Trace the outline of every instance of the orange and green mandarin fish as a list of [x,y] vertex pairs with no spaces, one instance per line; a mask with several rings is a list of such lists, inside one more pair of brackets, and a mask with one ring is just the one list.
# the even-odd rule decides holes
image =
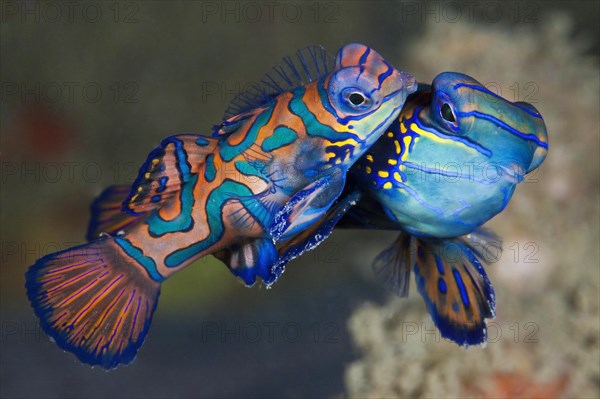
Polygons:
[[398,238],[374,260],[372,267],[378,280],[402,298],[408,295],[410,272],[414,271],[417,287],[436,326],[444,337],[464,346],[486,343],[486,320],[495,316],[495,293],[482,265],[497,260],[502,245],[499,238],[481,226],[504,209],[510,200],[518,183],[542,164],[548,153],[548,137],[544,120],[533,105],[523,102],[511,102],[493,93],[470,76],[453,72],[444,72],[437,76],[431,85],[420,84],[418,90],[409,96],[399,116],[379,139],[350,169],[344,193],[323,219],[289,241],[278,246],[281,258],[294,253],[317,231],[326,237],[334,226],[349,228],[394,230],[400,232]]
[[90,243],[40,258],[26,273],[27,294],[43,329],[61,348],[73,352],[85,363],[110,368],[132,361],[147,334],[163,281],[201,257],[214,253],[225,260],[232,272],[251,286],[259,276],[268,286],[280,275],[272,268],[277,260],[276,244],[285,242],[321,218],[343,190],[347,170],[378,138],[398,115],[408,94],[417,88],[413,77],[394,68],[375,51],[361,44],[349,44],[341,49],[333,62],[319,46],[299,51],[295,59],[289,58],[263,81],[266,86],[279,91],[276,95],[246,97],[245,110],[217,125],[214,137],[186,134],[168,137],[149,156],[132,187],[114,186],[107,189],[94,203],[92,220],[88,233]]

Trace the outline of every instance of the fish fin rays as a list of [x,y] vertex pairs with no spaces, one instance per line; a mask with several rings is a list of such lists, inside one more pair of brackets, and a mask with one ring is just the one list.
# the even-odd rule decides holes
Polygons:
[[485,319],[495,317],[495,296],[493,288],[481,264],[487,260],[481,256],[484,252],[474,247],[464,236],[451,240],[418,240],[416,262],[414,266],[415,276],[418,289],[425,301],[428,310],[434,322],[444,337],[464,346],[480,344],[485,343],[487,335]]
[[310,184],[295,194],[283,207],[275,216],[271,225],[269,228],[269,232],[275,242],[287,240],[310,226],[322,217],[329,209],[342,192],[345,181],[344,172],[336,170],[332,174],[319,179]]
[[146,271],[131,258],[124,254],[111,238],[103,238],[87,244],[41,258],[26,273],[27,295],[44,331],[57,342],[60,347],[73,353],[83,362],[108,369],[131,362],[141,346],[148,331],[160,291],[160,284],[150,278]]
[[277,278],[284,272],[286,264],[290,261],[300,256],[305,252],[313,249],[326,239],[330,235],[337,223],[360,198],[360,191],[354,191],[335,203],[319,220],[289,239],[281,243],[277,246],[278,254],[277,262],[272,269]]
[[331,71],[334,66],[334,58],[322,46],[308,46],[297,51],[296,56],[285,56],[280,64],[276,66],[262,78],[258,84],[252,86],[236,95],[226,109],[224,119],[240,114],[264,105],[274,99],[277,95],[318,79]]
[[158,208],[169,199],[178,194],[184,184],[188,183],[197,178],[197,174],[200,168],[206,166],[207,159],[216,147],[218,140],[199,135],[186,134],[167,137],[161,145],[152,151],[146,161],[142,166],[129,194],[123,203],[122,209],[132,215],[136,216]]
[[89,241],[97,239],[104,233],[115,235],[121,231],[126,231],[140,221],[141,216],[133,216],[122,211],[122,204],[130,192],[130,185],[114,185],[105,189],[93,202],[91,208],[91,218],[88,227],[86,238]]
[[376,280],[390,291],[401,297],[407,297],[409,292],[410,278],[410,273],[413,265],[415,264],[417,239],[408,233],[402,232],[393,243],[376,257],[371,266]]

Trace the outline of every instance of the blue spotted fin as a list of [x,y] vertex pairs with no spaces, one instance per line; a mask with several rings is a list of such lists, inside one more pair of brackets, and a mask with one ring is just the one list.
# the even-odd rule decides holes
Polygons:
[[218,143],[217,139],[196,135],[184,134],[169,137],[163,140],[160,146],[153,150],[141,168],[138,176],[132,186],[130,193],[122,205],[122,209],[134,216],[138,216],[144,213],[157,208],[178,193],[184,184],[192,180],[201,168],[210,172],[210,157]]
[[121,207],[123,202],[127,197],[131,189],[131,185],[114,185],[105,189],[93,202],[91,208],[91,219],[89,223],[86,238],[89,241],[97,239],[104,233],[111,235],[115,235],[121,231],[126,231],[139,222],[141,217],[131,215],[122,211]]
[[144,268],[120,249],[113,238],[106,237],[87,244],[41,258],[26,272],[26,285],[28,297],[44,331],[63,349],[73,352],[83,362],[108,369],[131,362],[141,346],[148,331],[160,292],[160,283],[152,279]]
[[258,84],[252,85],[246,90],[238,94],[231,102],[225,112],[223,119],[228,119],[236,115],[242,114],[253,109],[264,105],[280,94],[316,80],[333,70],[335,59],[321,46],[309,46],[297,51],[296,56],[288,56],[283,58],[282,62],[265,75]]
[[280,243],[277,247],[278,255],[277,263],[272,268],[272,272],[277,279],[284,271],[286,264],[290,261],[300,256],[305,252],[313,249],[326,239],[331,233],[338,222],[348,211],[354,205],[360,200],[361,195],[359,191],[355,190],[336,202],[321,218],[321,219],[284,242]]
[[498,248],[499,242],[486,241],[494,236],[482,231],[481,234],[475,233],[453,239],[417,240],[417,254],[414,268],[417,287],[424,299],[428,310],[435,324],[440,331],[442,336],[464,346],[480,344],[485,343],[487,334],[485,319],[495,317],[495,296],[493,288],[481,264],[491,260],[488,256],[494,252],[491,248]]

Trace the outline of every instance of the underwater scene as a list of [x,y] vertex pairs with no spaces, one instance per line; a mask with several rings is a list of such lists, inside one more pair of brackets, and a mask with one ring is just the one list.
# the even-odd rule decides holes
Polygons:
[[5,398],[105,397],[340,398],[600,398],[600,3],[591,1],[202,1],[174,2],[160,1],[3,1],[0,5],[0,176],[0,397]]

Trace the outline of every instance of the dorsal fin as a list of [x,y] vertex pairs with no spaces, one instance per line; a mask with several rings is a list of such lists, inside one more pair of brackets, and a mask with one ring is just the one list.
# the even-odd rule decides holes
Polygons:
[[226,120],[236,115],[247,112],[257,107],[264,105],[281,93],[316,80],[328,73],[333,69],[335,59],[321,46],[312,45],[298,50],[294,56],[287,56],[283,58],[281,64],[277,65],[262,78],[260,82],[237,94],[227,107],[223,119]]

